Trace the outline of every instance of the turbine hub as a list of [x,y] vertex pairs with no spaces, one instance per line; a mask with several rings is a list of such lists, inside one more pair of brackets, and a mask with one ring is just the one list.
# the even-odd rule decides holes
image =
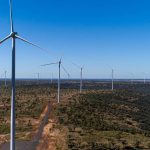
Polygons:
[[13,32],[9,35],[12,37],[16,37],[14,36],[17,35],[17,32]]

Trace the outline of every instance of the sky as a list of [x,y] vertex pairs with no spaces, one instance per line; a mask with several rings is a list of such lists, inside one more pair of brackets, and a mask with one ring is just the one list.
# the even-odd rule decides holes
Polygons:
[[[115,78],[145,78],[143,77],[150,78],[150,8],[150,0],[45,0],[41,1],[37,0],[28,0],[24,1],[20,0],[13,0],[13,11],[14,29],[20,36],[48,50],[48,52],[42,51],[17,39],[16,46],[16,78],[36,78],[39,71],[41,78],[51,78],[52,74],[56,79],[58,75],[58,66],[56,65],[44,67],[41,67],[42,64],[56,62],[62,57],[62,61],[63,65],[69,73],[72,78],[78,78],[80,74],[80,69],[73,65],[74,62],[80,66],[84,66],[83,74],[84,78],[111,78],[111,70],[113,67]],[[0,77],[4,77],[4,71],[7,70],[7,76],[11,77],[11,40],[8,41],[0,45]],[[0,40],[10,33],[9,10],[9,0],[0,0]],[[67,79],[67,76],[62,69],[62,77]]]

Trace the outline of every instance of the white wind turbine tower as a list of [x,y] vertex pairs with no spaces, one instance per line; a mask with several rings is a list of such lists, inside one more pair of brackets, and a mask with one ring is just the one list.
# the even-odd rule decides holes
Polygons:
[[83,67],[79,68],[81,69],[80,78],[80,94],[82,92],[83,80]]
[[51,85],[53,82],[53,72],[51,75]]
[[146,82],[146,77],[144,75],[144,85]]
[[129,73],[131,74],[131,79],[130,83],[133,84],[134,80],[134,74],[133,73]]
[[79,70],[80,68],[80,93],[82,93],[83,81],[83,66],[80,66],[74,63],[73,63]]
[[66,73],[69,77],[70,76],[68,72],[66,70],[62,64],[61,58],[58,62],[52,63],[41,65],[42,66],[46,66],[51,65],[58,64],[58,100],[57,100],[59,104],[60,100],[60,85],[61,71],[61,66],[62,68]]
[[37,73],[37,83],[39,86],[39,81],[40,75],[41,74]]
[[16,45],[16,39],[18,39],[22,41],[32,45],[40,49],[45,50],[43,49],[37,45],[34,44],[21,37],[17,34],[18,33],[14,31],[13,19],[12,14],[12,0],[9,0],[10,4],[10,34],[4,38],[4,39],[0,41],[0,45],[1,44],[7,40],[10,39],[12,39],[12,76],[11,81],[12,79],[12,86],[11,103],[11,119],[10,124],[11,122],[10,137],[11,135],[10,140],[10,150],[15,150],[15,61]]
[[146,84],[146,73],[144,71],[144,74],[143,83]]
[[114,89],[114,70],[112,68],[112,92]]
[[7,76],[6,78],[7,71],[5,71],[5,87],[7,87]]
[[114,88],[114,70],[110,65],[106,65],[111,69],[111,89],[113,92]]

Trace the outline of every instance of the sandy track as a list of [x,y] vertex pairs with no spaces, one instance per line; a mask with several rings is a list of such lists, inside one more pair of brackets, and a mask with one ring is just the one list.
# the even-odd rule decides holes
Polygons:
[[67,144],[66,139],[66,134],[67,130],[64,128],[59,128],[57,127],[58,123],[56,118],[54,117],[56,117],[53,113],[56,106],[57,108],[57,104],[56,101],[52,101],[51,104],[51,111],[48,123],[47,124],[44,128],[41,140],[40,139],[39,144],[36,149],[37,150],[55,150],[59,149],[64,150],[68,149],[65,147],[67,147],[66,142]]

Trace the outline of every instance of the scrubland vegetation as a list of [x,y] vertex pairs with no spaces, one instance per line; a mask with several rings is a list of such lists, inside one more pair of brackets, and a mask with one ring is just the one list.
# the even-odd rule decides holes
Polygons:
[[[53,145],[57,149],[64,150],[68,149],[69,150],[109,150],[145,149],[150,149],[150,84],[138,84],[116,83],[114,92],[110,90],[110,83],[91,82],[87,81],[84,85],[85,89],[82,94],[79,94],[79,83],[70,81],[72,83],[61,83],[61,100],[60,104],[57,104],[57,83],[52,85],[43,83],[39,85],[35,84],[18,84],[16,92],[16,130],[17,132],[16,137],[20,140],[31,140],[40,123],[40,117],[46,106],[49,101],[51,102],[51,109],[50,120],[47,125],[46,129],[44,129],[46,136],[42,136],[43,140],[41,147],[46,146],[45,150],[47,150],[47,146]],[[10,88],[1,87],[0,108],[0,137],[4,136],[5,139],[9,140],[10,124],[10,97],[11,93]]]
[[[53,96],[50,93],[50,89],[47,87],[43,88],[35,86],[24,86],[18,85],[16,91],[16,126],[17,138],[26,139],[31,139],[32,134],[37,128],[39,123],[39,119],[40,115],[46,106],[48,101],[49,101],[50,96]],[[5,135],[10,133],[10,102],[11,102],[10,98],[11,92],[10,88],[6,88],[5,87],[1,88],[0,107],[0,135]]]
[[[52,84],[46,84],[42,82],[39,86],[36,82],[31,84],[31,83],[26,84],[26,82],[23,82],[19,81],[18,83],[17,81],[16,94],[16,103],[15,101],[16,109],[16,139],[19,140],[32,140],[33,137],[37,131],[42,118],[41,117],[43,112],[47,105],[49,101],[53,101],[57,102],[57,83]],[[7,88],[3,86],[0,87],[0,144],[9,141],[10,135],[10,116],[11,96],[11,91],[10,84]],[[75,90],[71,90],[71,91],[67,88],[61,90],[61,96],[65,96],[64,97],[73,91]]]
[[76,97],[72,97],[67,105],[62,104],[57,110],[57,114],[59,119],[59,123],[63,126],[66,126],[68,129],[68,149],[92,149],[97,150],[102,149],[134,149],[138,148],[143,149],[150,149],[150,104],[150,94],[144,94],[130,90],[117,90],[113,92],[111,91],[105,91],[89,92],[80,95]]

